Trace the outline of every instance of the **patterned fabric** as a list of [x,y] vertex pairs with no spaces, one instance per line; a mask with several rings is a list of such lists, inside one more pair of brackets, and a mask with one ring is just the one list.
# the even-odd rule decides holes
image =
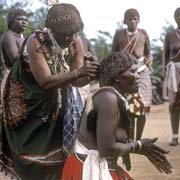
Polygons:
[[[0,141],[2,145],[0,157],[0,169],[12,179],[33,180],[37,179],[50,180],[55,180],[60,179],[60,169],[67,157],[64,153],[63,148],[63,110],[65,109],[66,103],[65,99],[61,98],[61,93],[66,91],[66,88],[46,90],[41,88],[30,70],[27,57],[21,56],[14,65],[5,85],[3,112],[3,120],[0,121]],[[51,70],[52,75],[61,71],[65,73],[68,72],[68,66],[63,57],[64,53],[62,49],[59,48],[52,38],[50,32],[46,31],[40,31],[33,33],[36,50],[41,53],[43,53]],[[71,91],[72,86],[67,93],[70,96],[71,100],[67,107],[70,111],[69,116],[66,115],[67,120],[72,120],[78,123],[76,114],[74,110],[72,110],[75,106],[76,102]],[[67,131],[77,126],[74,123],[72,127],[67,127]]]
[[152,101],[152,85],[150,76],[150,72],[148,69],[146,72],[146,70],[140,73],[140,79],[139,94],[142,100],[143,104],[145,108],[147,107],[151,107]]
[[144,115],[144,107],[140,96],[139,93],[135,93],[133,94],[129,94],[127,97],[128,103],[129,101],[130,112],[137,115],[138,116]]
[[66,105],[63,122],[63,148],[67,155],[72,151],[75,139],[76,139],[77,128],[78,128],[81,115],[83,108],[83,104],[81,96],[79,91],[78,88],[74,87],[73,88],[70,84],[67,88]]
[[177,92],[174,92],[173,88],[171,86],[171,89],[168,89],[169,104],[170,110],[177,109],[179,109],[180,107],[180,70],[179,61],[178,63],[174,63],[175,73],[175,79],[177,86],[176,88]]
[[[127,31],[127,29],[123,29],[116,31],[113,42],[112,46],[112,50],[113,52],[118,51],[126,51],[130,53],[135,56],[138,60],[142,58],[143,56],[144,60],[144,64],[149,63],[148,61],[152,60],[152,57],[150,53],[150,43],[148,35],[144,29],[140,29],[138,28],[136,32],[134,34]],[[143,102],[143,106],[138,110],[138,114],[142,114],[139,112],[144,108],[143,112],[149,112],[150,110],[151,103],[152,99],[152,86],[150,76],[151,71],[150,73],[149,67],[138,75],[140,75],[140,80],[139,95],[138,95],[141,99],[142,103],[138,103],[138,108]],[[135,100],[133,101],[138,101],[135,93]],[[136,103],[135,105],[134,104],[135,108],[137,111]],[[130,95],[132,100],[133,96]],[[131,105],[132,103],[133,99],[132,101],[131,99]]]
[[[82,179],[83,163],[83,161],[79,159],[76,155],[72,154],[68,159],[65,164],[64,166],[62,175],[61,180],[78,180]],[[114,180],[133,180],[133,178],[129,176],[129,174],[120,167],[118,166],[117,170],[109,170],[110,173],[113,179]]]

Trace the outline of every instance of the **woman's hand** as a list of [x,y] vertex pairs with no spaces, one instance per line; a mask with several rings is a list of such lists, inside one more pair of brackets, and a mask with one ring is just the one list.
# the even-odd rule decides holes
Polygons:
[[86,61],[87,60],[91,61],[98,62],[98,57],[93,55],[90,51],[89,51],[85,53],[84,56],[84,60]]
[[158,146],[154,144],[157,140],[159,138],[148,139],[150,138],[144,138],[146,139],[141,139],[140,141],[142,145],[141,149],[139,150],[139,154],[141,154],[147,157],[152,164],[162,173],[164,173],[163,172],[167,174],[173,172],[171,171],[172,167],[170,163],[167,159],[165,155],[166,154],[170,152],[168,151],[167,151]]
[[92,61],[86,60],[84,64],[84,66],[83,66],[77,70],[77,76],[78,78],[83,77],[87,77],[91,80],[97,79],[99,75],[99,67],[100,67],[99,63]]

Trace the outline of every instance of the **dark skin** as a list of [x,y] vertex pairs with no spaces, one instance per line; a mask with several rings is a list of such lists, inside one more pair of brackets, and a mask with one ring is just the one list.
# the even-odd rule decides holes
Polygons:
[[[47,90],[66,86],[67,84],[71,83],[75,86],[81,86],[87,83],[88,83],[86,79],[82,79],[88,76],[92,78],[96,78],[99,67],[98,63],[92,62],[90,62],[84,63],[84,51],[82,42],[79,36],[75,33],[68,37],[63,37],[62,38],[60,34],[53,33],[54,36],[56,40],[61,47],[66,47],[71,46],[72,57],[70,67],[71,71],[68,73],[61,73],[61,72],[56,75],[52,75],[48,65],[45,58],[43,54],[36,51],[34,44],[34,41],[33,34],[30,38],[27,43],[27,50],[29,57],[29,62],[31,70],[35,78],[41,87]],[[75,68],[76,70],[76,75],[75,72]]]
[[[144,56],[151,61],[150,46],[149,38],[148,37],[146,32],[144,31],[139,31],[138,34],[138,40],[135,47],[133,52],[132,53],[136,58],[140,58],[140,57]],[[128,43],[127,40],[126,34],[122,33],[124,32],[117,31],[115,35],[114,36],[112,47],[112,52],[119,51],[123,50],[124,48],[127,44]],[[128,31],[133,33],[134,32],[138,29],[139,17],[135,16],[136,17],[132,17],[127,19],[126,18],[124,22],[127,26]]]
[[[163,57],[163,63],[162,70],[163,68],[162,74],[165,79],[165,68],[169,61],[178,62],[180,61],[180,7],[176,15],[175,20],[177,25],[177,29],[168,33],[165,38],[164,46]],[[172,131],[173,134],[178,134],[179,128],[179,118],[180,112],[179,110],[172,107],[172,105],[170,105],[170,115]],[[176,142],[175,144],[177,145]]]
[[[139,17],[135,15],[135,16],[128,17],[124,20],[124,24],[126,24],[129,32],[133,33],[137,31],[138,31],[138,38],[136,44],[132,53],[136,58],[145,57],[145,63],[144,67],[147,68],[147,66],[150,66],[152,62],[152,58],[150,52],[150,43],[149,38],[145,30],[139,29],[138,28],[138,23],[140,22]],[[127,35],[125,29],[118,31],[117,30],[114,36],[112,47],[112,52],[120,51],[124,50],[124,49],[128,43],[128,40]],[[145,115],[139,116],[137,116],[137,119],[139,120],[135,121],[134,113],[133,115],[132,113],[131,129],[130,136],[133,140],[134,139],[135,123],[136,123],[137,130],[136,131],[136,139],[140,139],[142,136],[144,128],[146,121]]]
[[4,34],[2,39],[2,43],[5,53],[6,58],[4,58],[4,60],[9,62],[9,68],[14,64],[19,57],[20,53],[20,50],[24,39],[21,36],[21,35],[25,30],[27,26],[28,22],[27,17],[25,16],[17,16],[19,15],[15,16],[14,22],[11,24],[10,29],[9,31]]
[[[100,91],[93,99],[94,108],[97,115],[96,132],[96,136],[92,132],[88,131],[87,126],[87,119],[81,121],[79,134],[80,134],[79,138],[80,142],[84,144],[88,149],[97,149],[101,157],[110,157],[114,158],[114,168],[116,165],[116,161],[119,156],[123,156],[131,152],[132,152],[132,147],[131,143],[123,144],[122,140],[127,137],[127,133],[122,125],[121,114],[119,113],[118,100],[117,96],[113,93],[109,91]],[[157,138],[152,139],[141,139],[142,145],[142,150],[133,153],[142,154],[146,156],[150,161],[160,172],[169,173],[171,172],[171,166],[167,160],[165,156],[168,152],[162,149],[154,144]],[[122,93],[125,92],[133,92],[137,91],[137,87],[139,76],[137,75],[135,66],[132,67],[114,79],[114,83],[112,83],[112,86]],[[138,142],[133,142],[136,146]]]
[[[166,35],[164,44],[163,59],[163,78],[165,75],[165,67],[169,61],[173,61],[175,62],[179,61],[180,57],[180,40],[179,42],[180,36],[178,38],[177,35],[179,34],[176,34],[176,30],[175,30],[171,32]],[[177,29],[180,30],[180,8],[175,18],[175,20],[177,25]]]

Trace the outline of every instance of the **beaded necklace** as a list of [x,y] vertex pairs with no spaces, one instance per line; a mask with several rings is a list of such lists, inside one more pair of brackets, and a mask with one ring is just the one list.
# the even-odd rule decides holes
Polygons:
[[127,44],[122,51],[123,52],[128,51],[131,55],[132,53],[133,52],[137,42],[138,38],[138,30],[136,30],[136,31],[132,33],[130,32],[126,29],[126,34],[128,42]]

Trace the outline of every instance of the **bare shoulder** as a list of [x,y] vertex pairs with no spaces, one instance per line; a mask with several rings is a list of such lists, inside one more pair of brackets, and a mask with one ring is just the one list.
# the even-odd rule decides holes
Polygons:
[[102,107],[105,108],[107,107],[108,108],[112,106],[114,106],[118,104],[118,98],[116,94],[111,90],[110,89],[106,90],[108,89],[104,89],[95,94],[93,98],[94,106],[96,108]]
[[175,37],[176,37],[176,32],[177,31],[173,30],[169,32],[167,32],[166,37],[166,38],[170,38],[168,39]]
[[123,33],[123,36],[126,31],[126,29],[118,29],[115,31],[115,35],[122,35]]
[[144,29],[138,29],[138,31],[139,33],[144,35],[147,36],[148,36],[147,31]]
[[7,31],[9,32],[5,32],[2,36],[2,41],[5,41],[3,42],[15,39],[15,36],[13,35],[11,31]]

